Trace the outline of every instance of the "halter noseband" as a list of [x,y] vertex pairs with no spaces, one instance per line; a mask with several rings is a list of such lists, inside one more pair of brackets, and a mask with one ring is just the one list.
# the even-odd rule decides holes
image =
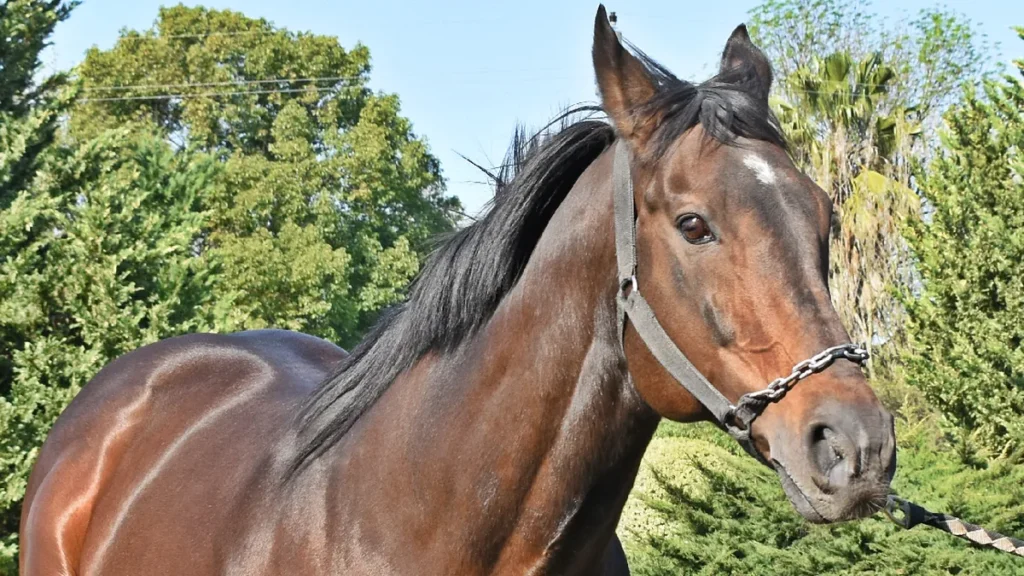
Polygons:
[[752,444],[751,427],[754,421],[771,403],[780,401],[795,383],[817,373],[824,371],[838,359],[845,358],[861,366],[870,356],[865,349],[850,343],[831,347],[795,365],[790,375],[776,379],[761,391],[745,394],[734,405],[705,378],[672,341],[658,321],[653,310],[641,294],[636,277],[636,219],[634,205],[634,191],[630,167],[630,153],[627,143],[621,140],[616,145],[613,173],[614,213],[619,286],[617,295],[618,331],[621,346],[627,317],[642,340],[660,364],[715,417],[717,423],[742,445],[745,450],[759,460],[769,465]]

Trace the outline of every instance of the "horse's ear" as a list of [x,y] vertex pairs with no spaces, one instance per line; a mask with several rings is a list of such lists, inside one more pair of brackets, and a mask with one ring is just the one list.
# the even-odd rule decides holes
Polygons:
[[638,145],[642,145],[650,135],[655,123],[638,113],[638,108],[649,101],[655,93],[654,83],[644,64],[623,47],[609,22],[604,6],[600,5],[598,9],[595,24],[592,57],[603,109],[613,121],[620,135],[632,141]]
[[773,75],[771,65],[761,50],[751,42],[746,26],[741,24],[731,34],[724,49],[721,62],[720,73],[724,73],[737,68],[744,68],[750,71],[758,95],[767,101],[773,79]]

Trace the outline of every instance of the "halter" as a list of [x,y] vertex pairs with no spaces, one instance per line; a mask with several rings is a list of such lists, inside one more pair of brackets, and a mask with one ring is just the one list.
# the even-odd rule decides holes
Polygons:
[[636,218],[634,206],[634,191],[630,167],[630,152],[627,144],[621,140],[616,144],[613,178],[614,213],[619,286],[617,296],[619,338],[621,346],[627,317],[642,340],[660,364],[692,395],[713,414],[719,426],[726,430],[750,454],[767,465],[771,466],[754,447],[751,435],[751,427],[755,419],[772,403],[780,401],[797,382],[825,370],[838,359],[844,358],[862,366],[869,356],[865,349],[850,343],[831,347],[794,366],[790,375],[778,378],[761,391],[745,394],[734,405],[705,378],[672,341],[658,321],[653,310],[641,294],[636,276]]

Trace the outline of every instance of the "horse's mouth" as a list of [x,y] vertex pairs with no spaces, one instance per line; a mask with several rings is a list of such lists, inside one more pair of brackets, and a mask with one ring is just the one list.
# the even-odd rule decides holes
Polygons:
[[[853,520],[869,516],[883,509],[889,484],[874,486],[865,484],[849,488],[851,492],[841,497],[837,494],[827,494],[817,498],[811,494],[794,478],[783,464],[777,460],[772,461],[785,493],[800,515],[808,521],[817,524],[823,524]],[[832,501],[840,497],[846,501]]]

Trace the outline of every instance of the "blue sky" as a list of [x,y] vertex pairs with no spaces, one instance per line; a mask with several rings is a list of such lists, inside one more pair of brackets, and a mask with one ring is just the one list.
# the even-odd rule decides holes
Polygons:
[[[441,160],[450,193],[458,195],[469,213],[477,213],[491,196],[478,171],[460,158],[459,153],[487,166],[499,163],[517,121],[537,128],[569,104],[596,100],[589,53],[596,0],[523,0],[507,3],[461,0],[436,2],[381,0],[209,0],[184,4],[236,10],[290,29],[336,36],[346,48],[360,41],[369,47],[372,57],[371,87],[400,95],[404,114],[412,120],[416,132],[427,139],[434,154]],[[637,45],[683,78],[699,80],[711,75],[727,36],[758,1],[609,0],[606,6],[620,15],[620,29]],[[55,32],[53,48],[43,57],[48,68],[68,69],[78,63],[89,46],[112,47],[121,28],[149,29],[160,6],[177,4],[167,0],[86,0]],[[999,43],[993,58],[1002,61],[1024,57],[1024,43],[1017,39],[1010,26],[1024,26],[1024,0],[954,0],[940,3],[972,19],[991,42]],[[937,3],[925,0],[891,0],[874,5],[888,22]]]

